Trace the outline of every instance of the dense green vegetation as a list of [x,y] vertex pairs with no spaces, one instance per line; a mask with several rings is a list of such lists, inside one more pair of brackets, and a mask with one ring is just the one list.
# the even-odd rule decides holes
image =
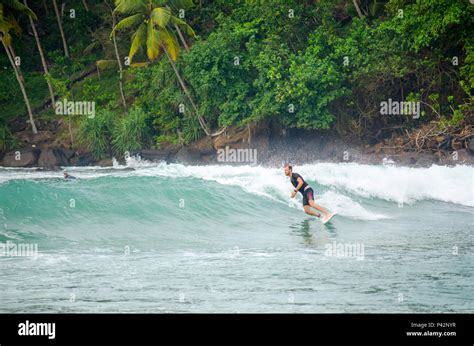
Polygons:
[[[233,0],[196,1],[186,0],[139,0],[95,1],[67,0],[57,1],[58,14],[54,9],[55,1],[29,1],[30,11],[21,1],[0,0],[0,33],[6,53],[8,45],[21,60],[20,68],[34,119],[56,116],[53,108],[45,107],[51,97],[47,85],[49,81],[57,99],[96,102],[96,118],[78,115],[64,117],[70,124],[71,144],[84,146],[98,158],[144,147],[190,142],[233,125],[241,126],[255,122],[269,122],[275,126],[336,131],[340,135],[371,141],[382,128],[412,128],[434,120],[441,126],[473,125],[474,77],[474,6],[465,0],[392,0],[388,1],[292,0],[241,1]],[[8,127],[13,119],[28,119],[27,107],[7,54],[2,54],[0,60],[0,151],[17,145]],[[380,115],[380,103],[389,99],[420,102],[423,110],[419,119],[404,115]],[[37,45],[31,29],[30,16],[34,21],[48,66],[48,74],[44,73]],[[57,14],[64,29],[64,44],[58,27]],[[79,140],[73,141],[75,128]]]

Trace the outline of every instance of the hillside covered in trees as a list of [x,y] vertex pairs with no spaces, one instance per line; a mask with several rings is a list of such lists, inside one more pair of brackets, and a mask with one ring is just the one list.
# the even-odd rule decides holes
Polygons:
[[373,145],[396,137],[395,144],[406,151],[461,150],[474,151],[474,33],[474,5],[466,0],[351,0],[247,0],[135,0],[0,0],[0,34],[3,51],[0,56],[0,155],[23,148],[47,146],[61,148],[76,153],[90,153],[98,160],[145,148],[181,147],[205,137],[215,137],[230,129],[262,127],[281,130],[296,129],[329,133],[344,139]]

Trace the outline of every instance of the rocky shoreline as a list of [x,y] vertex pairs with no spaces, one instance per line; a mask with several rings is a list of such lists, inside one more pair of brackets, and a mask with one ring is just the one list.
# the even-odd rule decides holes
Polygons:
[[[434,164],[441,165],[474,165],[474,151],[465,148],[453,151],[440,149],[435,152],[420,152],[395,149],[389,142],[380,142],[374,145],[364,144],[341,139],[333,134],[290,129],[275,131],[265,127],[255,128],[247,127],[243,128],[232,128],[215,138],[205,137],[187,146],[170,146],[161,150],[147,149],[130,152],[130,156],[139,156],[143,159],[155,162],[179,163],[191,165],[224,164],[234,165],[249,164],[277,167],[286,161],[296,165],[315,162],[350,162],[375,165],[389,163],[402,166],[415,167],[428,167]],[[112,159],[98,161],[88,152],[70,150],[56,140],[52,140],[51,134],[40,133],[36,137],[30,136],[23,141],[23,148],[0,154],[0,167],[38,167],[39,169],[56,170],[69,166],[112,166]],[[124,163],[124,156],[116,158],[119,162]]]

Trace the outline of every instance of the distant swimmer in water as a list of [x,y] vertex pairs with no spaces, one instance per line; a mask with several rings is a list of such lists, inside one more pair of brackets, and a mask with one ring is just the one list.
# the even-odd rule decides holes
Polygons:
[[321,217],[321,215],[311,210],[310,206],[319,211],[324,215],[321,220],[324,224],[331,219],[334,214],[328,210],[321,206],[317,205],[314,201],[314,192],[312,188],[307,184],[301,175],[292,171],[292,166],[288,164],[285,164],[284,169],[285,175],[289,177],[292,183],[295,188],[291,194],[291,198],[294,198],[299,191],[303,196],[303,205],[305,213],[312,216]]
[[64,171],[63,174],[65,179],[72,180],[72,179],[76,179],[76,177],[69,175],[70,174],[66,171]]

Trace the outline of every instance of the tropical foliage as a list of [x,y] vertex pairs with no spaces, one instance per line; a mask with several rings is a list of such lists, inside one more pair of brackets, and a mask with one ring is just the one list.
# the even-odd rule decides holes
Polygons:
[[[411,129],[434,120],[440,127],[473,123],[474,55],[474,6],[467,1],[447,0],[393,0],[387,1],[295,0],[238,1],[228,0],[202,1],[180,0],[108,0],[84,3],[79,0],[66,0],[64,6],[47,2],[0,0],[0,32],[5,51],[0,57],[0,107],[3,127],[29,114],[30,123],[34,125],[34,118],[52,117],[47,105],[49,81],[57,98],[66,96],[73,101],[96,102],[97,114],[96,118],[76,117],[68,123],[78,130],[79,142],[99,158],[151,145],[186,144],[205,136],[213,136],[229,127],[258,123],[284,128],[331,131],[365,141],[378,140],[381,129]],[[380,114],[380,103],[389,99],[422,102],[422,118]],[[33,19],[40,43],[24,32],[32,29],[29,18]],[[39,55],[41,44],[49,73],[40,73],[44,68]],[[21,56],[21,68],[12,65],[10,59]]]

